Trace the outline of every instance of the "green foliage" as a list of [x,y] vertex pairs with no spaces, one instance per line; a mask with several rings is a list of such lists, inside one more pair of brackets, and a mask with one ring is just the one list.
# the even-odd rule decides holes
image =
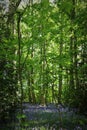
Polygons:
[[[23,10],[22,10],[20,17],[21,17],[20,22],[20,49],[18,43],[18,24],[17,26],[18,18],[18,12],[13,12],[11,9],[11,13],[13,13],[12,17],[9,16],[9,14],[2,18],[1,23],[1,27],[0,31],[1,35],[0,42],[1,43],[0,48],[0,94],[1,96],[0,101],[1,105],[0,112],[0,116],[3,117],[8,112],[11,107],[15,106],[20,99],[18,98],[24,99],[21,101],[28,101],[31,103],[42,103],[43,105],[50,102],[54,102],[58,103],[59,101],[58,97],[62,98],[61,99],[61,103],[64,103],[70,106],[77,107],[80,112],[86,112],[87,105],[86,101],[87,97],[87,78],[86,80],[87,74],[87,34],[86,30],[87,22],[87,11],[86,2],[78,1],[74,3],[72,0],[68,1],[69,0],[64,0],[53,3],[48,0],[43,0],[39,3],[32,3]],[[19,76],[20,74],[22,87],[20,87],[20,80]],[[23,89],[23,95],[20,93]],[[20,61],[20,68],[19,65],[19,59]],[[15,5],[15,2],[11,2]],[[20,56],[18,55],[20,50]],[[80,121],[81,125],[83,123]],[[3,16],[3,9],[2,14]]]
[[71,12],[73,8],[72,0],[68,1],[68,0],[64,1],[62,1],[60,6],[60,10],[61,10],[65,13],[69,15],[70,15]]

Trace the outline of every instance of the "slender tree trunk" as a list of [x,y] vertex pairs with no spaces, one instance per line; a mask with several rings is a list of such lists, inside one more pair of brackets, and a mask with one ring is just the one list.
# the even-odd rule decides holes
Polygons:
[[19,66],[18,67],[18,81],[20,86],[21,96],[21,115],[23,113],[23,109],[22,105],[23,101],[23,88],[22,79],[22,75],[21,62],[21,37],[20,26],[21,16],[19,12],[18,17],[17,25],[18,33],[18,55],[19,57],[18,62]]
[[45,79],[46,81],[45,76],[46,76],[45,73],[46,68],[44,67],[46,67],[45,54],[45,42],[43,42],[42,45],[42,64],[41,62],[42,66],[42,101],[41,101],[43,106],[44,104],[45,106],[45,92],[46,82]]
[[54,101],[55,97],[54,94],[55,96],[54,91],[54,81],[52,84],[52,104]]
[[[32,64],[30,70],[31,68],[31,73],[30,76],[31,74],[30,80],[31,78],[31,87],[32,99],[32,103],[36,103],[36,101],[34,89],[34,69]],[[34,57],[34,48],[32,43],[31,54],[31,59],[35,58]]]
[[[59,65],[59,87],[58,92],[59,90],[58,95],[58,103],[61,104],[61,100],[62,90],[62,79],[63,81],[62,77],[62,73],[63,69],[62,71],[63,66],[62,68],[62,62],[60,62]],[[59,28],[61,28],[60,32],[61,30],[60,35],[60,40],[59,53],[60,58],[62,58],[63,48],[63,36],[62,32],[63,34],[62,23],[62,14],[61,17],[61,27]],[[61,59],[61,61],[62,61],[62,60]]]
[[71,57],[70,64],[70,89],[74,89],[74,68],[73,63],[74,65],[73,56],[73,38],[71,36],[70,43],[70,59]]
[[30,71],[28,71],[28,76],[27,77],[28,81],[27,79],[28,91],[28,95],[29,103],[32,103],[32,99],[31,90],[31,86],[30,75]]
[[[62,71],[60,71],[59,78],[59,90],[58,99],[58,103],[61,104],[61,100],[62,90]],[[61,67],[60,65],[61,69],[63,68]]]
[[73,24],[74,26],[75,14],[75,0],[72,0],[73,8],[71,12],[71,17],[70,15],[71,23],[71,34],[73,34],[70,39],[70,59],[71,57],[70,64],[71,62],[70,71],[70,88],[72,91],[75,87],[74,80],[74,46],[75,40],[74,31]]
[[74,32],[75,39],[74,46],[74,66],[75,78],[75,89],[77,89],[79,85],[78,73],[77,64],[78,63],[77,60],[77,42],[76,37]]

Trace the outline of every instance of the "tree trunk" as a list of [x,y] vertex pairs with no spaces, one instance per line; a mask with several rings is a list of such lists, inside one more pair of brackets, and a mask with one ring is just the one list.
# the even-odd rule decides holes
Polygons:
[[[71,12],[70,20],[71,19],[71,33],[72,35],[70,39],[70,58],[72,59],[70,60],[70,89],[71,89],[71,92],[75,88],[75,84],[74,84],[74,44],[75,44],[75,35],[74,35],[74,28],[73,28],[74,27],[74,20],[75,20],[75,0],[72,0],[73,8]],[[75,55],[76,56],[76,55]],[[75,60],[76,60],[76,59]],[[76,62],[76,61],[75,62]]]
[[18,67],[18,80],[20,88],[21,94],[21,115],[23,113],[23,109],[22,105],[23,101],[23,88],[22,79],[22,75],[21,62],[21,37],[20,26],[21,16],[19,12],[18,16],[17,27],[18,31],[17,29],[18,33],[18,58],[19,56],[18,62],[19,66]]
[[[59,90],[58,95],[58,103],[61,104],[61,100],[62,90],[62,70],[63,72],[62,67],[63,69],[62,64],[62,58],[60,62],[59,65],[59,87],[58,92]],[[60,32],[61,30],[60,34],[60,38],[59,51],[59,55],[61,59],[62,57],[63,51],[63,36],[62,32],[63,34],[62,23],[63,25],[62,20],[62,15],[60,13],[61,17],[61,23],[60,30],[61,28]]]

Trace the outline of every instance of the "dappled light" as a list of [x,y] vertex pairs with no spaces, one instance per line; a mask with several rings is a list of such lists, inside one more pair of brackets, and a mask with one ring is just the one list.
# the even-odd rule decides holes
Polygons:
[[0,130],[87,130],[87,4],[86,0],[0,0]]

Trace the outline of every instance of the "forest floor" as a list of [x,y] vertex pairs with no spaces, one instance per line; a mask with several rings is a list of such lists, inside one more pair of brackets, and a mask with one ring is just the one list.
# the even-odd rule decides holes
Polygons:
[[[41,105],[34,105],[27,103],[23,103],[23,113],[22,117],[20,114],[20,110],[18,109],[15,116],[16,116],[16,121],[12,123],[10,121],[9,125],[5,125],[7,126],[1,128],[0,126],[0,130],[87,130],[87,119],[84,115],[80,115],[76,114],[75,115],[76,109],[70,109],[67,107],[66,107],[59,105],[57,106],[53,104],[43,105],[45,106]],[[21,117],[22,119],[22,124],[21,121]]]
[[23,112],[24,116],[22,117],[26,120],[23,123],[24,126],[27,126],[23,128],[26,130],[87,130],[87,120],[85,116],[84,115],[80,115],[76,114],[76,110],[77,111],[74,107],[74,109],[70,109],[67,107],[65,107],[61,105],[56,106],[55,104],[41,105],[31,105],[27,103],[24,103],[23,106]]

